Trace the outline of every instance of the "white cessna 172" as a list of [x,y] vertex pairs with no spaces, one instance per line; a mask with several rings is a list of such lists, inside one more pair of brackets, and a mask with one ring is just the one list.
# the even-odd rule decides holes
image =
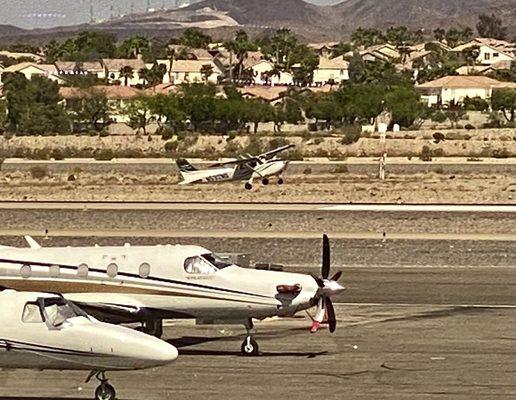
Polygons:
[[198,169],[184,159],[178,159],[176,163],[179,169],[183,179],[180,185],[195,183],[211,183],[229,181],[247,181],[244,188],[251,190],[254,179],[261,179],[263,185],[268,185],[270,181],[270,176],[277,176],[279,185],[285,183],[281,175],[286,169],[289,161],[277,159],[276,155],[295,146],[293,145],[287,145],[256,156],[249,155],[236,160],[214,164],[205,169]]
[[258,346],[255,340],[252,319],[262,319],[273,316],[291,316],[300,311],[318,306],[311,330],[315,333],[326,314],[331,332],[335,330],[336,318],[330,297],[344,289],[337,281],[341,275],[339,271],[330,279],[330,249],[328,237],[324,234],[323,247],[322,274],[321,278],[302,274],[242,268],[221,259],[215,254],[203,247],[176,245],[102,247],[89,247],[41,248],[31,237],[25,237],[32,248],[0,248],[0,285],[18,290],[60,292],[100,320],[114,323],[141,322],[145,332],[160,337],[162,333],[162,319],[195,318],[198,323],[224,323],[243,324],[248,333],[241,348],[244,355],[258,355]]
[[96,376],[101,382],[95,393],[95,398],[99,400],[115,400],[115,389],[108,382],[105,376],[106,371],[134,370],[154,367],[168,364],[177,358],[178,353],[175,347],[159,339],[128,328],[103,323],[88,315],[73,303],[56,294],[32,292],[18,292],[6,289],[0,292],[0,369],[69,370],[82,370],[91,371],[87,381]]

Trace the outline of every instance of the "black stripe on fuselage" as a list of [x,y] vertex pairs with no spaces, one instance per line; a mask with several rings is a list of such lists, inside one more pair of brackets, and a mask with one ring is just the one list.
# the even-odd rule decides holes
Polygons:
[[3,348],[7,350],[18,350],[49,353],[67,355],[86,356],[91,357],[96,356],[109,357],[109,355],[89,352],[55,347],[48,346],[30,343],[22,342],[12,340],[0,339],[0,348]]
[[[186,282],[149,276],[148,278],[143,278],[138,275],[124,272],[119,272],[116,276],[122,276],[145,280],[149,280],[157,282],[175,284],[207,289],[216,290],[229,293],[239,294],[264,298],[272,298],[268,296],[252,293],[235,290],[203,285],[190,282]],[[0,262],[13,264],[41,266],[44,267],[58,266],[65,269],[77,270],[78,266],[49,263],[34,261],[25,261],[6,259],[0,258]],[[90,268],[88,271],[107,274],[106,270]]]

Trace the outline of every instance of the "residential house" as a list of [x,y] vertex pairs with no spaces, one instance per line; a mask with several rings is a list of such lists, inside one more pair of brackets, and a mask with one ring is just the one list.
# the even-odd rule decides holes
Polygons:
[[476,60],[476,63],[482,65],[489,65],[497,63],[501,61],[512,61],[516,60],[516,45],[512,43],[500,40],[485,38],[476,38],[467,43],[458,46],[452,49],[452,51],[459,54],[472,47],[476,46],[479,50],[479,54]]
[[172,65],[171,70],[171,82],[175,84],[205,82],[206,78],[202,72],[203,66],[208,65],[212,67],[212,72],[206,81],[216,84],[221,76],[222,72],[213,61],[195,60],[175,60]]
[[128,122],[127,117],[123,112],[130,102],[143,93],[136,88],[125,86],[94,86],[87,89],[83,89],[75,87],[60,87],[59,92],[65,105],[66,105],[74,101],[83,101],[97,94],[103,94],[108,100],[111,119],[117,122]]
[[243,66],[251,80],[252,83],[258,85],[292,85],[294,82],[293,75],[289,72],[277,70],[272,62],[262,59],[256,61],[248,58],[244,62]]
[[[101,61],[104,71],[105,76],[109,83],[120,82],[120,85],[129,86],[143,85],[143,79],[140,78],[139,73],[140,70],[145,68],[146,66],[144,62],[140,57],[136,59],[102,59]],[[132,72],[132,77],[125,77],[121,76],[121,70],[126,67],[129,67]]]
[[106,75],[104,69],[102,65],[99,61],[89,62],[80,62],[60,61],[56,61],[55,64],[56,70],[58,75],[93,75],[100,79],[105,79]]
[[319,85],[323,85],[330,83],[338,84],[344,81],[349,80],[349,65],[348,61],[344,60],[343,56],[338,56],[340,57],[330,58],[320,57],[318,67],[314,70],[313,75],[313,83]]
[[457,104],[463,102],[466,97],[473,98],[477,97],[486,100],[492,97],[493,90],[516,87],[516,83],[507,82],[503,82],[484,76],[447,76],[415,86],[419,93],[420,92],[423,99],[427,102],[428,106],[439,105],[445,105],[453,103]]
[[44,61],[44,57],[36,54],[24,52],[15,52],[4,50],[0,50],[0,56],[6,57],[17,60],[22,59],[27,60],[31,60],[37,63],[42,62]]
[[369,47],[359,52],[362,57],[363,61],[391,61],[399,59],[401,56],[400,52],[396,48],[396,47],[388,43],[385,44],[377,45]]
[[63,79],[58,76],[56,68],[53,64],[38,64],[30,62],[22,62],[22,63],[13,65],[4,69],[2,72],[2,78],[7,73],[20,73],[24,75],[27,79],[31,79],[32,77],[37,75],[46,77],[51,80],[60,84],[63,83]]
[[314,51],[321,57],[330,58],[335,48],[339,43],[340,42],[326,42],[324,43],[309,43],[307,46]]

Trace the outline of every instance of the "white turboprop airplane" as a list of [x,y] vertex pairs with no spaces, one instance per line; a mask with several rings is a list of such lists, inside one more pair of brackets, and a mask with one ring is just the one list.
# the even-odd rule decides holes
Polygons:
[[183,179],[181,185],[196,183],[210,183],[230,181],[246,181],[245,188],[251,191],[254,179],[261,179],[263,185],[268,185],[272,176],[277,176],[279,185],[284,183],[282,176],[288,165],[288,161],[275,158],[279,153],[294,147],[294,145],[287,145],[256,156],[249,155],[236,160],[214,164],[205,169],[198,169],[184,159],[178,159],[176,163],[179,169]]
[[175,347],[159,339],[128,328],[108,324],[98,321],[87,314],[74,304],[60,295],[34,292],[17,292],[13,290],[2,290],[0,294],[0,369],[69,370],[82,370],[91,371],[87,381],[94,376],[101,382],[95,393],[95,398],[99,400],[115,400],[115,389],[108,382],[105,376],[106,371],[134,370],[154,367],[168,364],[177,358],[178,353]]
[[330,279],[330,249],[328,237],[324,234],[322,272],[320,278],[302,274],[242,268],[221,259],[217,255],[202,247],[175,245],[106,247],[42,248],[30,237],[25,237],[31,248],[12,248],[4,247],[0,249],[0,285],[19,290],[60,292],[99,319],[112,323],[141,322],[145,332],[160,337],[162,333],[162,319],[195,318],[198,323],[226,323],[243,324],[249,333],[240,347],[244,355],[258,355],[258,346],[255,340],[252,319],[262,319],[273,316],[291,316],[300,311],[317,306],[317,311],[310,331],[315,333],[326,314],[331,332],[335,330],[336,318],[330,297],[344,289],[337,281],[341,275],[339,271]]

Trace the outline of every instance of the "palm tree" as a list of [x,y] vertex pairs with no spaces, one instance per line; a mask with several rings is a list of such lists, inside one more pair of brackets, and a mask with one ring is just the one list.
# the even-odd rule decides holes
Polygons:
[[119,72],[120,74],[120,78],[124,79],[124,84],[125,86],[129,86],[129,80],[134,78],[134,73],[133,68],[127,65],[121,68]]
[[149,84],[150,84],[153,79],[152,75],[153,75],[151,70],[146,67],[142,68],[138,71],[138,73],[139,77],[144,81],[144,85],[145,87]]
[[210,64],[205,64],[203,65],[202,66],[200,72],[204,79],[207,84],[210,77],[213,73],[213,66]]

